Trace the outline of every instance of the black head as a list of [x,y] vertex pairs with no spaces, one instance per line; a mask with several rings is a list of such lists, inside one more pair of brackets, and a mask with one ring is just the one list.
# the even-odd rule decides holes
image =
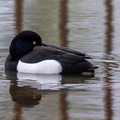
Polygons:
[[40,36],[36,33],[32,31],[26,30],[27,31],[23,31],[17,35],[15,37],[12,42],[10,46],[10,55],[11,55],[13,60],[17,60],[18,59],[24,55],[32,51],[35,46],[39,46],[42,45],[42,41]]

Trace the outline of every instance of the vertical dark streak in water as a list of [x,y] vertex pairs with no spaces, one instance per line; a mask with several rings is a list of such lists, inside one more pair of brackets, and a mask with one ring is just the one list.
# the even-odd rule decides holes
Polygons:
[[21,120],[22,118],[21,113],[22,115],[22,109],[20,105],[16,103],[14,103],[14,107],[13,112],[14,110],[14,116],[13,120]]
[[66,29],[68,15],[67,12],[68,12],[67,7],[68,0],[60,0],[60,21],[59,25],[60,33],[60,45],[66,47],[67,47],[68,43],[67,37],[68,31],[67,27]]
[[106,38],[106,53],[109,54],[111,53],[112,49],[112,42],[113,34],[112,36],[113,30],[112,22],[113,18],[113,13],[112,0],[105,0],[106,14],[107,14],[106,17],[106,24],[105,22],[106,28],[106,34],[105,32]]
[[[22,108],[21,105],[19,105],[17,102],[14,102],[14,104],[13,104],[13,120],[22,120]],[[17,85],[19,83],[17,82],[17,78],[14,80],[14,82],[11,81],[12,85],[10,86],[10,93],[12,97],[15,95],[12,95],[13,93],[11,91],[16,91]],[[13,85],[14,84],[14,85]],[[14,86],[14,87],[13,86]],[[12,89],[12,90],[11,90]]]
[[[67,27],[66,29],[67,24],[68,20],[67,22],[68,18],[68,14],[67,11],[68,13],[67,6],[68,0],[60,0],[60,21],[59,25],[60,33],[60,45],[66,47],[67,47],[68,43],[67,37],[68,31]],[[66,92],[62,92],[60,95],[60,107],[61,115],[60,113],[61,117],[61,120],[68,120],[68,116],[67,112],[68,108],[68,103],[66,99],[68,94],[67,91]]]
[[105,99],[104,97],[105,101],[105,108],[106,120],[112,120],[113,114],[113,107],[112,109],[113,105],[113,101],[112,96],[113,96],[112,91],[112,87],[111,78],[109,78],[113,75],[111,75],[111,71],[112,71],[110,67],[109,69],[109,63],[107,64],[106,62],[106,66],[104,67],[106,67],[106,71],[105,84],[104,88],[105,92]]
[[22,16],[23,4],[23,0],[15,0],[15,21],[16,21],[15,25],[16,29],[15,27],[16,31],[16,33],[17,33],[21,32],[22,28]]
[[[113,118],[113,110],[112,105],[113,107],[113,102],[112,95],[113,97],[112,90],[112,85],[111,81],[112,73],[113,72],[111,66],[110,68],[111,64],[112,63],[107,62],[109,63],[105,63],[105,74],[106,72],[105,81],[105,88],[104,86],[105,90],[104,88],[105,92],[105,110],[106,120],[112,120]],[[108,59],[107,56],[109,56],[111,54],[112,48],[112,44],[113,34],[112,36],[113,30],[112,22],[113,18],[113,11],[112,0],[105,0],[106,14],[106,24],[105,22],[106,27],[106,31],[105,35],[106,35],[105,43],[106,41],[105,46],[106,50],[105,48],[106,58],[104,59]]]
[[[22,14],[23,4],[23,0],[15,0],[15,22],[16,20],[15,25],[15,30],[16,34],[20,32],[22,29]],[[14,102],[13,115],[14,113],[13,120],[20,120],[23,118],[21,116],[22,112],[22,108],[19,104],[15,103]]]
[[66,99],[67,99],[67,95],[68,95],[67,91],[63,91],[65,92],[61,92],[60,97],[60,109],[61,115],[60,113],[61,117],[61,120],[68,120],[69,119],[68,116],[67,112],[68,108],[68,103]]

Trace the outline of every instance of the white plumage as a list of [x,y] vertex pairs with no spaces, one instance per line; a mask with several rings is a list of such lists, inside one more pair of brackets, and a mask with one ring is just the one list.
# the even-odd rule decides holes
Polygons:
[[19,60],[17,67],[17,71],[23,73],[27,73],[42,74],[57,74],[61,73],[62,69],[62,67],[59,62],[58,62],[55,60],[45,60],[41,62],[35,63],[25,63]]

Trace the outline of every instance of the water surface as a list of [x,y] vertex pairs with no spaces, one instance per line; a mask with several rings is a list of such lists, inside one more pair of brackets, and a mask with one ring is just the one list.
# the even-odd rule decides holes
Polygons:
[[[120,93],[119,95],[120,87],[120,69],[119,67],[120,57],[119,53],[120,49],[119,44],[120,46],[120,31],[119,33],[120,25],[120,14],[119,16],[120,0],[84,0],[86,1],[80,0],[35,0],[0,0],[0,119],[3,120],[71,120],[119,120],[120,106]],[[49,43],[62,46],[68,47],[72,49],[86,53],[95,59],[90,61],[95,65],[99,65],[99,69],[97,70],[94,77],[77,76],[73,75],[66,76],[56,75],[36,75],[16,73],[4,73],[4,62],[8,54],[9,50],[9,46],[14,36],[21,31],[29,29],[34,31],[41,35],[44,43]]]

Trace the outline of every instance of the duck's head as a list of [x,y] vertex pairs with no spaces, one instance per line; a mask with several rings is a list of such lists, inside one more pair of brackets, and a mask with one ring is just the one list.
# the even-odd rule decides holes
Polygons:
[[20,58],[26,54],[32,51],[35,46],[38,46],[42,45],[42,41],[40,36],[36,33],[32,31],[26,30],[27,31],[23,31],[17,35],[15,37],[12,41],[12,42],[10,46],[10,55],[11,55],[13,60],[16,60]]

